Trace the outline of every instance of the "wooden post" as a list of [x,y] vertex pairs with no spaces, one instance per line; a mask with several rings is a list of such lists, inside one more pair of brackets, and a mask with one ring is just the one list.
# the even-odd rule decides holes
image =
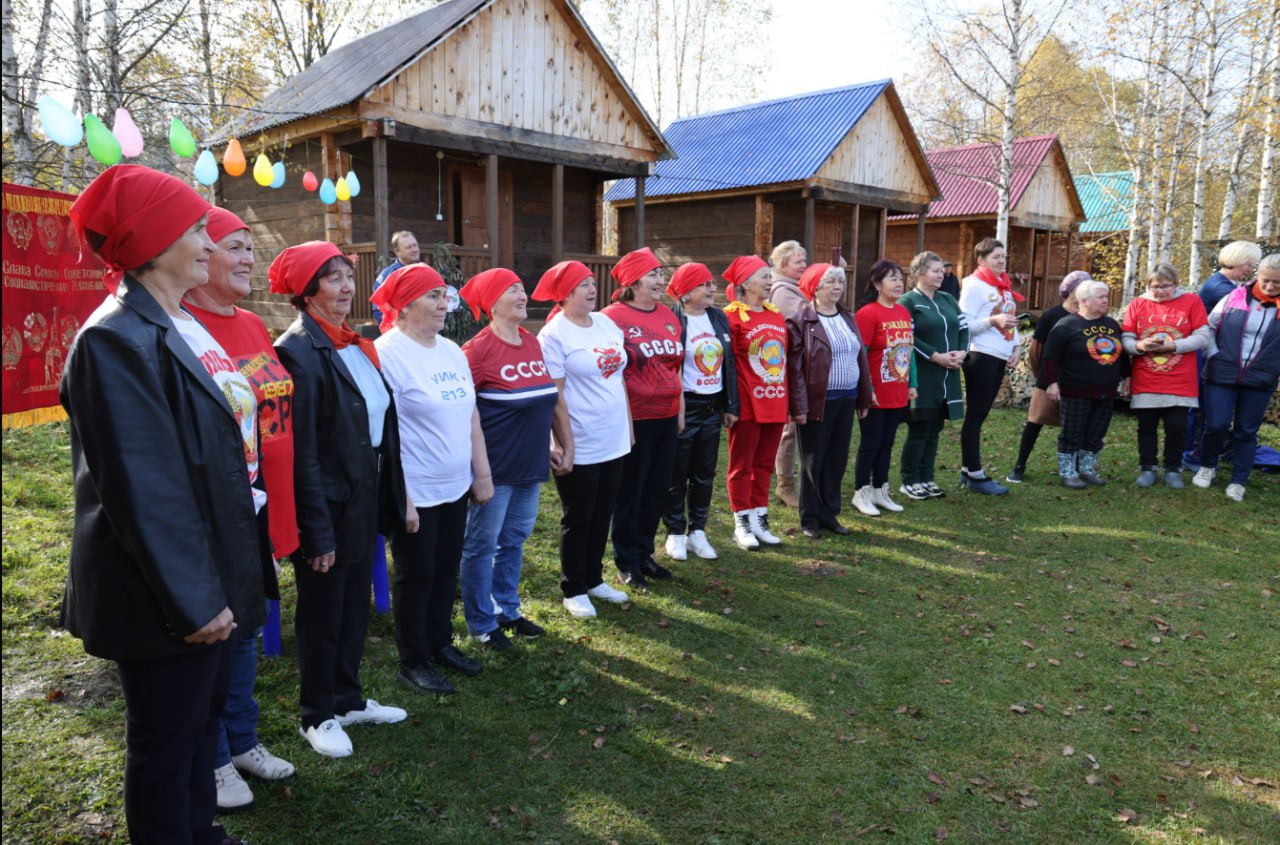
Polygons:
[[[636,181],[635,210],[635,242],[634,249],[639,249],[644,246],[645,232],[645,220],[644,207],[646,176],[637,176]],[[622,251],[620,243],[618,252]]]
[[918,215],[917,225],[916,252],[918,254],[924,251],[925,227],[925,212],[921,211]]
[[387,165],[387,142],[385,137],[377,136],[372,139],[373,151],[374,185],[375,251],[378,261],[378,267],[384,267],[389,263],[387,251],[389,247],[389,207]]
[[557,163],[553,165],[552,178],[552,210],[551,233],[552,264],[556,264],[563,260],[564,232],[564,164]]
[[1049,289],[1049,276],[1051,255],[1052,237],[1052,230],[1046,230],[1045,235],[1043,270],[1043,276],[1037,301],[1042,304],[1046,301],[1047,297],[1043,295]]
[[[321,147],[321,179],[330,178],[336,182],[337,176],[337,151],[333,135],[329,133],[322,133],[320,137]],[[336,207],[327,205],[324,207],[323,222],[323,236],[326,241],[336,242],[337,232],[339,225],[338,216]]]
[[[860,255],[860,205],[854,205],[852,210],[851,243],[850,249],[851,253],[848,259],[849,270],[848,275],[855,280],[860,277],[859,259]],[[856,285],[852,281],[848,286],[852,288]]]
[[810,262],[815,262],[818,258],[814,255],[815,219],[815,199],[811,196],[806,196],[805,201],[804,234],[804,246]]
[[878,259],[884,258],[887,238],[887,209],[881,208],[879,211],[878,236],[878,246],[877,253]]
[[490,153],[486,158],[486,234],[489,241],[489,248],[490,268],[498,267],[501,263],[501,241],[499,229],[499,189],[498,156]]
[[771,248],[772,228],[766,220],[766,204],[763,194],[755,194],[755,218],[753,252],[757,256],[768,256]]

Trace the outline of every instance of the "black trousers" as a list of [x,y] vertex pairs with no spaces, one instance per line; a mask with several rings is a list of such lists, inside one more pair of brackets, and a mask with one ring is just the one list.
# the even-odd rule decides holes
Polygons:
[[723,421],[723,415],[718,409],[720,396],[685,393],[685,429],[677,435],[671,482],[667,493],[665,510],[662,519],[668,534],[684,535],[694,531],[705,530],[712,496],[713,481],[716,473]]
[[232,643],[225,642],[167,658],[119,661],[118,666],[126,707],[126,754],[124,780],[124,803],[130,840],[137,845],[203,845],[221,842],[227,834],[213,822],[217,799],[213,775],[221,717],[229,690],[233,649]]
[[840,512],[842,503],[841,486],[848,460],[853,426],[856,415],[856,398],[826,399],[824,415],[821,420],[810,420],[804,424],[795,426],[799,459],[799,509],[802,528],[818,528],[833,523]]
[[1004,378],[1007,361],[984,353],[970,352],[962,366],[965,384],[966,407],[961,432],[962,463],[965,469],[975,472],[983,468],[981,453],[981,429],[991,410]]
[[561,589],[565,597],[579,596],[602,583],[602,559],[615,506],[625,458],[621,457],[595,464],[576,464],[568,475],[554,477],[563,512],[560,524]]
[[1138,421],[1138,440],[1139,464],[1143,467],[1156,467],[1159,443],[1158,426],[1163,421],[1165,436],[1165,441],[1163,453],[1163,466],[1168,471],[1180,472],[1183,453],[1186,442],[1187,408],[1174,407],[1137,409],[1136,413]]
[[625,459],[612,526],[612,539],[616,566],[620,572],[639,572],[645,559],[652,555],[655,535],[670,484],[676,445],[678,419],[634,420],[635,443]]
[[391,540],[394,563],[392,598],[400,665],[405,668],[419,668],[432,663],[434,654],[452,642],[452,615],[467,515],[467,498],[465,494],[455,501],[417,510],[420,530],[412,534],[397,530]]
[[870,485],[878,488],[889,482],[889,469],[897,430],[906,413],[906,408],[881,409],[872,407],[866,416],[859,420],[860,440],[855,467],[855,483],[858,488]]
[[1105,435],[1109,427],[1114,407],[1114,398],[1096,399],[1068,397],[1060,398],[1060,412],[1061,428],[1058,447],[1059,453],[1072,453],[1078,451],[1097,453],[1103,448]]
[[367,553],[359,560],[336,563],[327,573],[315,572],[298,553],[293,558],[297,595],[295,627],[299,666],[300,706],[302,728],[316,726],[340,713],[363,709],[365,705],[359,674],[369,617],[371,583],[375,538],[370,538]]

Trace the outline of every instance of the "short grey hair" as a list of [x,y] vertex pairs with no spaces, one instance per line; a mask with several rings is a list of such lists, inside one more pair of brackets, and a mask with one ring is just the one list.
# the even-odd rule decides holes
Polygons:
[[1219,251],[1218,263],[1221,268],[1230,269],[1246,264],[1257,265],[1262,256],[1261,249],[1258,244],[1247,241],[1236,241],[1228,244]]
[[839,266],[831,265],[823,274],[819,282],[819,286],[831,282],[838,281],[843,284],[847,284],[847,276],[845,270]]
[[1260,259],[1257,264],[1257,270],[1259,274],[1264,270],[1278,272],[1280,272],[1280,253],[1272,253]]
[[1104,282],[1094,279],[1089,279],[1080,283],[1075,290],[1077,301],[1082,302],[1096,295],[1102,291],[1109,291],[1109,286]]
[[392,234],[390,238],[390,247],[393,252],[397,249],[401,238],[407,236],[414,236],[412,231],[407,230],[399,230]]

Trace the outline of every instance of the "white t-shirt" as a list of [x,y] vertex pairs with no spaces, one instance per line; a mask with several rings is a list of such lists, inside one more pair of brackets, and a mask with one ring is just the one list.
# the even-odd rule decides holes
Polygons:
[[427,347],[394,328],[375,342],[383,373],[394,394],[398,415],[402,463],[409,495],[415,507],[426,508],[455,501],[465,494],[472,484],[471,453],[471,428],[476,399],[468,361],[456,343],[438,334],[435,347]]
[[682,373],[682,386],[684,391],[705,395],[717,394],[721,391],[724,355],[722,342],[716,334],[709,316],[705,313],[697,316],[686,315],[687,325],[684,362]]
[[267,503],[266,491],[252,485],[258,479],[260,458],[258,442],[256,397],[248,380],[222,347],[197,320],[188,315],[185,319],[180,317],[171,319],[179,333],[216,384],[233,412],[240,430],[256,514]]
[[378,369],[358,345],[352,343],[336,352],[354,380],[364,400],[369,420],[370,442],[373,449],[381,447],[387,411],[390,405],[391,398],[387,393]]
[[557,315],[537,335],[552,379],[564,379],[564,397],[569,413],[575,448],[574,462],[585,465],[600,463],[625,455],[630,451],[630,431],[628,423],[627,398],[623,375],[627,360],[622,332],[610,318],[598,312],[591,312],[591,328],[580,327],[563,315]]

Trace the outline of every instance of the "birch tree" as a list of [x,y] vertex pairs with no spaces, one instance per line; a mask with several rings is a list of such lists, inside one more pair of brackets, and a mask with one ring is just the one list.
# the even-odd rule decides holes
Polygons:
[[1280,11],[1280,0],[1273,0],[1271,38],[1272,44],[1270,66],[1264,69],[1264,74],[1268,79],[1265,101],[1266,115],[1263,133],[1255,226],[1255,239],[1259,241],[1270,241],[1273,235],[1273,205],[1275,201],[1275,186],[1274,175],[1277,151],[1280,141],[1277,123],[1280,110],[1280,45],[1275,44],[1277,15]]

